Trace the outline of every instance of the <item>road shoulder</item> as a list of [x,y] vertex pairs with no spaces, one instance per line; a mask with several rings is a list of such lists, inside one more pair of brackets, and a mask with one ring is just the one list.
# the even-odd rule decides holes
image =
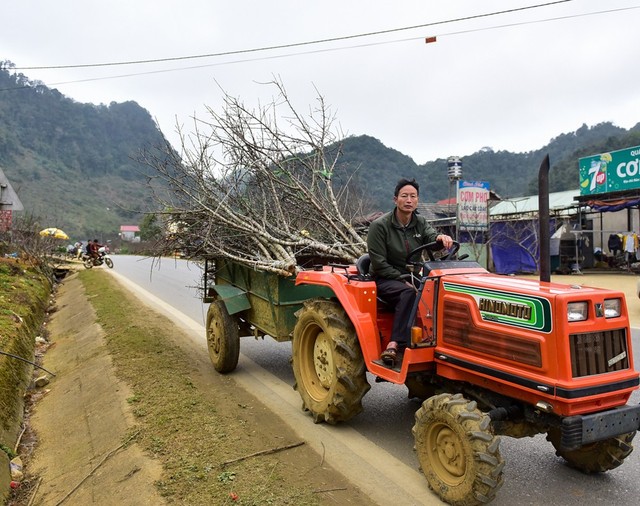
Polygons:
[[66,498],[65,505],[122,505],[165,504],[153,485],[163,471],[158,462],[145,456],[136,443],[127,444],[134,422],[126,400],[131,395],[128,387],[115,376],[112,361],[105,346],[103,329],[95,322],[96,315],[76,274],[72,275],[60,287],[57,298],[57,311],[52,315],[49,327],[51,345],[44,358],[44,366],[56,374],[47,387],[47,392],[39,402],[31,419],[31,426],[38,438],[38,443],[29,465],[29,474],[39,476],[39,486],[36,492],[34,505],[54,505]]

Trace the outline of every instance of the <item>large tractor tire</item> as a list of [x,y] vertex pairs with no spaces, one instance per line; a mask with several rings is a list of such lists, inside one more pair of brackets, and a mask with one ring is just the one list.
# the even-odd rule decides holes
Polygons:
[[366,368],[355,330],[345,311],[338,303],[322,300],[311,300],[306,302],[298,314],[298,320],[293,331],[292,356],[293,368],[297,389],[303,401],[303,409],[310,411],[316,423],[325,422],[332,424],[349,420],[362,411],[362,399],[370,387],[366,377]]
[[547,435],[547,440],[551,442],[556,450],[556,455],[562,457],[572,467],[586,474],[605,472],[618,467],[622,464],[625,458],[633,451],[633,447],[631,443],[635,435],[635,432],[625,434],[605,440],[592,443],[575,450],[566,450],[561,448],[561,434],[559,430],[551,430]]
[[415,441],[415,447],[421,468],[427,479],[430,487],[446,502],[453,505],[464,506],[483,504],[493,500],[503,481],[502,474],[504,463],[499,451],[499,438],[492,433],[490,426],[490,418],[478,409],[475,402],[467,400],[460,394],[451,395],[447,393],[429,397],[415,414],[415,424],[412,430]]
[[230,315],[222,301],[216,300],[211,303],[207,315],[207,324],[206,329],[208,350],[211,361],[218,372],[223,374],[228,373],[234,370],[238,364],[240,344],[239,335],[239,325],[236,317]]

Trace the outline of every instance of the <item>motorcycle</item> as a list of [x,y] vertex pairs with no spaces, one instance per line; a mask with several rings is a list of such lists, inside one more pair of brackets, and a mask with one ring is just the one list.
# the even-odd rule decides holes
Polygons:
[[85,253],[83,256],[83,264],[86,269],[90,269],[94,266],[100,266],[106,264],[109,268],[113,268],[114,265],[112,260],[109,256],[109,252],[107,247],[104,246],[99,248],[98,253],[99,253],[98,257],[93,258],[88,254]]

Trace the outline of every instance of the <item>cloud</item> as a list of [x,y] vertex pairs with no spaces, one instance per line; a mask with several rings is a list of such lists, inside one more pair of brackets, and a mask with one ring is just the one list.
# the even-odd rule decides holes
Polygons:
[[[269,99],[272,91],[258,84],[278,75],[300,108],[310,107],[318,90],[335,111],[342,129],[349,134],[369,134],[421,163],[454,154],[463,156],[486,146],[514,151],[534,150],[558,134],[607,120],[627,128],[637,123],[640,71],[635,63],[640,9],[581,16],[591,12],[635,7],[630,0],[595,1],[583,0],[503,15],[308,46],[192,60],[88,69],[22,70],[28,77],[46,82],[77,101],[99,103],[134,100],[151,112],[172,142],[176,121],[188,125],[190,116],[203,114],[205,104],[215,108],[222,106],[220,87],[250,104]],[[14,2],[5,7],[7,21],[0,35],[1,58],[11,60],[19,67],[158,59],[274,46],[389,30],[533,5],[529,2],[409,1],[399,5],[379,0],[365,2],[302,2],[291,0],[275,2],[185,0],[181,3],[119,0],[107,2]],[[425,44],[423,37],[437,35],[437,43]]]

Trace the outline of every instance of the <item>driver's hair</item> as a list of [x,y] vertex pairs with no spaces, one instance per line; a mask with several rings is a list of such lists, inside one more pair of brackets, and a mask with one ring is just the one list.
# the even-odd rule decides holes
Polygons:
[[416,191],[419,196],[419,184],[415,179],[411,179],[401,178],[397,183],[394,190],[394,197],[398,196],[401,189],[405,186],[409,185],[413,186],[416,190]]

